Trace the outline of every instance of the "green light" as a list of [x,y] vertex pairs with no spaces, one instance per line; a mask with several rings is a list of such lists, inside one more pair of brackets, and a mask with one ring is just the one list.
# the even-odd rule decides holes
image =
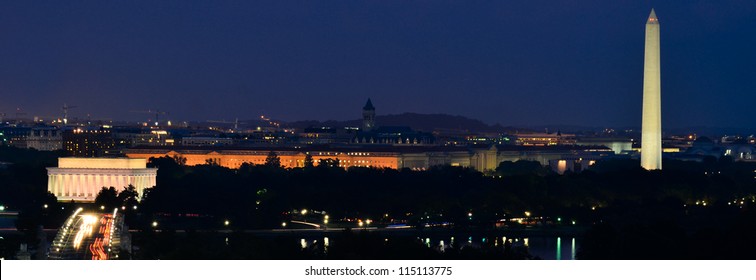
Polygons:
[[576,223],[576,221],[572,221],[572,225],[575,225]]
[[6,209],[4,205],[0,205],[0,211],[5,211],[5,209]]
[[559,222],[561,222],[562,218],[561,220],[561,217],[558,217],[557,220]]

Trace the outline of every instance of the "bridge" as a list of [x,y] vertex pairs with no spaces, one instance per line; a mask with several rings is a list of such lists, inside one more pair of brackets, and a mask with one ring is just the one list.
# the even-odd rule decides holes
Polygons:
[[119,213],[117,208],[108,213],[92,212],[86,211],[82,208],[79,208],[68,218],[58,232],[50,248],[49,259],[90,260],[99,260],[118,259],[121,248],[121,238],[124,227],[124,220],[123,215]]

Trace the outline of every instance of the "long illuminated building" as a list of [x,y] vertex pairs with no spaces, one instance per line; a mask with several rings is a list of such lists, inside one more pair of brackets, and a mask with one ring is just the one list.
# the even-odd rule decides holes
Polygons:
[[71,158],[58,158],[58,167],[48,167],[48,190],[57,197],[59,201],[93,202],[100,190],[104,187],[113,187],[120,191],[130,185],[134,186],[141,199],[145,188],[155,187],[156,182],[157,168],[146,168],[147,159],[125,158]]
[[181,158],[184,164],[191,166],[212,163],[225,167],[235,169],[245,164],[259,165],[264,164],[270,152],[274,152],[280,160],[282,167],[287,168],[305,167],[305,157],[310,154],[316,167],[323,160],[338,160],[340,168],[359,167],[424,170],[430,167],[444,165],[468,167],[481,171],[494,170],[502,161],[516,161],[520,160],[537,161],[544,165],[548,165],[554,160],[576,157],[600,157],[615,154],[612,150],[606,147],[584,146],[555,146],[539,147],[480,145],[471,147],[433,146],[399,147],[393,146],[335,147],[328,146],[280,147],[143,147],[128,149],[124,152],[127,157],[144,159],[162,157]]

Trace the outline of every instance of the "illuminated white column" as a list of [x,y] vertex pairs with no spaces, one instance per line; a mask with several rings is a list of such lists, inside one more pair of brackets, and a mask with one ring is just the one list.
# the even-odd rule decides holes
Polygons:
[[52,177],[54,177],[55,184],[54,184],[56,192],[56,196],[60,196],[59,197],[64,195],[63,192],[62,177],[60,174],[56,174]]
[[83,197],[87,197],[88,195],[88,188],[89,188],[87,180],[87,175],[85,174],[79,174],[80,178],[81,184],[80,182],[81,188],[81,196]]
[[137,180],[135,187],[141,198],[141,195],[143,191],[144,186],[144,182],[145,178],[144,175],[138,175]]
[[103,185],[102,175],[100,174],[96,174],[95,177],[94,182],[95,180],[94,186],[95,190],[95,194],[99,192],[99,191]]
[[87,197],[92,197],[92,198],[96,197],[97,193],[95,192],[96,188],[96,185],[94,181],[95,179],[95,175],[89,174],[87,176],[87,190],[88,192]]
[[86,174],[82,174],[81,176],[82,184],[82,196],[85,197],[89,196],[89,192],[90,186],[88,178],[90,176]]
[[80,197],[82,194],[82,176],[81,174],[77,174],[75,175],[74,176],[74,182],[76,191],[75,196]]
[[54,175],[48,174],[48,191],[54,194],[55,194],[55,191],[54,186],[55,188],[54,181]]
[[641,147],[641,166],[648,170],[662,170],[662,165],[661,99],[660,74],[660,25],[653,9],[652,9],[646,24],[643,96]]
[[64,174],[63,177],[63,182],[65,194],[65,196],[70,197],[72,193],[71,185],[70,181],[71,179],[71,175],[69,174]]
[[48,175],[48,184],[47,188],[49,192],[53,192],[54,191],[53,188],[53,176],[49,174]]
[[65,179],[65,175],[61,174],[58,174],[57,177],[57,183],[59,188],[58,190],[61,196],[66,196]]
[[89,194],[89,186],[87,178],[89,176],[86,174],[82,174],[80,175],[81,185],[81,189],[82,193],[81,196],[83,197],[87,197]]
[[72,197],[74,195],[74,191],[75,191],[73,187],[74,186],[73,181],[73,175],[69,174],[66,174],[65,177],[65,184],[67,191],[67,195],[68,197]]

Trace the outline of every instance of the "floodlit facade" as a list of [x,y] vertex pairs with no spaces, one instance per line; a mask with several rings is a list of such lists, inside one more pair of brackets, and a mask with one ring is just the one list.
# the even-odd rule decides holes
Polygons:
[[660,54],[660,27],[659,22],[654,10],[652,9],[646,24],[644,72],[642,121],[641,146],[641,166],[648,170],[662,170],[662,144],[661,119]]
[[422,146],[367,146],[346,148],[342,146],[334,147],[307,147],[303,148],[287,147],[266,148],[260,147],[177,147],[170,149],[155,147],[139,147],[125,150],[124,154],[130,158],[168,157],[181,159],[184,165],[193,166],[211,163],[230,168],[240,168],[243,164],[258,165],[264,164],[271,151],[277,155],[283,168],[304,167],[307,154],[313,158],[314,167],[330,160],[338,160],[338,166],[343,168],[360,167],[399,169],[426,170],[431,167],[447,165],[472,168],[479,171],[492,171],[503,161],[516,161],[521,160],[536,161],[545,166],[556,160],[575,157],[589,158],[593,155],[600,157],[614,155],[611,149],[604,147],[572,146],[554,146],[540,147],[480,145],[473,147]]
[[59,201],[93,202],[100,190],[104,187],[114,187],[119,191],[130,185],[135,187],[140,199],[145,189],[155,186],[156,182],[157,168],[146,168],[147,160],[143,158],[71,158],[58,158],[58,167],[48,167],[48,190],[57,197]]

